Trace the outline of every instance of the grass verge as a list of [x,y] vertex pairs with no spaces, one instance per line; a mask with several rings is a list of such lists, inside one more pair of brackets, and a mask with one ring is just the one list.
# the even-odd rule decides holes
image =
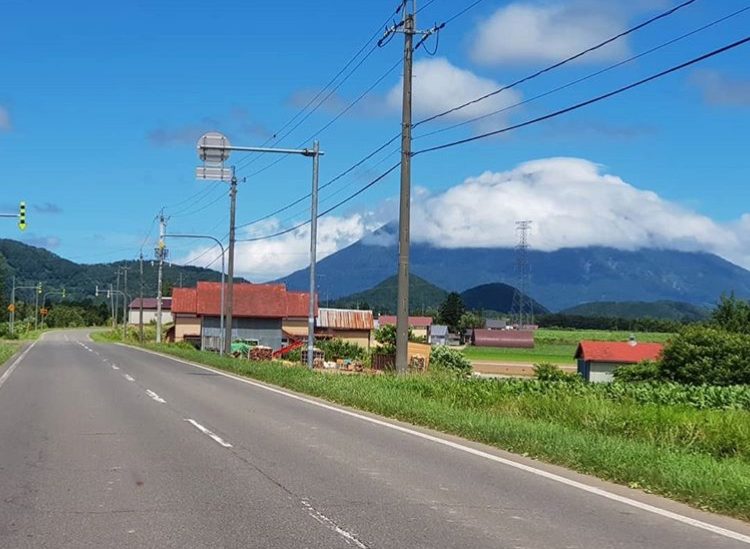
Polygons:
[[18,349],[19,345],[17,343],[9,342],[0,342],[0,367],[2,367],[9,358],[13,356]]
[[[471,439],[685,502],[697,507],[750,520],[750,413],[742,410],[699,410],[683,406],[644,405],[628,401],[621,402],[595,395],[566,395],[560,391],[517,394],[501,382],[459,379],[445,375],[413,376],[345,376],[329,375],[274,363],[257,363],[221,357],[180,346],[147,344],[146,348],[204,364],[338,403]],[[93,336],[97,341],[112,341],[104,333]]]

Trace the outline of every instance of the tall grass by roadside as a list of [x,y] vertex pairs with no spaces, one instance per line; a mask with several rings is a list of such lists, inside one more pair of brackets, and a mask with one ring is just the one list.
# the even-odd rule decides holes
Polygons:
[[[743,410],[705,410],[686,405],[643,404],[632,398],[614,398],[601,392],[582,393],[579,385],[516,381],[509,382],[465,379],[440,374],[407,376],[349,376],[325,374],[275,363],[253,363],[202,352],[183,346],[146,344],[147,348],[211,366],[349,406],[454,434],[686,502],[695,506],[750,520],[750,412]],[[97,334],[96,339],[106,341],[104,334]]]
[[14,343],[10,342],[2,342],[0,345],[0,367],[2,367],[7,360],[17,351],[18,345]]

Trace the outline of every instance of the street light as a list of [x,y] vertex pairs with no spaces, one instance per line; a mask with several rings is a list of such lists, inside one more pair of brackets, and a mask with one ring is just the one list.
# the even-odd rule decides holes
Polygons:
[[311,208],[310,290],[308,325],[308,367],[312,369],[313,361],[315,311],[315,270],[316,256],[318,189],[319,159],[324,153],[320,150],[319,143],[315,141],[312,149],[291,149],[233,146],[227,137],[217,131],[204,134],[198,141],[197,148],[199,158],[204,164],[196,169],[196,178],[204,180],[230,181],[230,218],[227,287],[225,310],[226,319],[225,324],[225,343],[227,355],[231,350],[233,314],[233,291],[236,199],[237,187],[237,180],[234,167],[227,170],[224,166],[232,151],[247,152],[302,155],[313,159],[313,174]]
[[225,249],[220,240],[212,236],[208,235],[180,234],[165,234],[163,238],[177,238],[200,239],[209,239],[215,242],[221,249],[221,299],[220,322],[220,348],[219,350],[220,356],[224,354],[225,348],[225,335],[224,331],[225,327],[225,309],[226,305],[224,297],[225,275],[225,263],[224,261]]

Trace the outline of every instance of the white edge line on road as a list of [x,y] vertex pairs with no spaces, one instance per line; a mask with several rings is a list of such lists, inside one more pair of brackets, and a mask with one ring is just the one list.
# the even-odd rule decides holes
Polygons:
[[136,380],[133,377],[128,374],[124,374],[124,378],[130,382],[134,382]]
[[309,515],[321,524],[343,537],[348,544],[351,543],[360,549],[368,549],[368,547],[363,543],[353,534],[342,528],[329,518],[321,513],[316,509],[306,500],[300,501],[307,511]]
[[322,408],[417,437],[492,461],[572,487],[632,507],[648,512],[719,535],[745,543],[750,545],[750,536],[692,518],[620,495],[534,467],[444,439],[401,426],[307,398],[248,379],[195,363],[145,349],[123,345],[135,349],[208,371],[281,395]]
[[208,429],[192,419],[185,419],[185,421],[189,422],[201,432],[207,435],[220,445],[226,448],[232,448],[232,445],[223,440],[223,439]]
[[[0,389],[13,372],[21,361],[24,359],[29,352],[36,344],[40,340],[35,340],[32,344],[23,351],[13,362],[0,377]],[[39,338],[41,338],[44,334]]]
[[151,397],[154,400],[160,403],[166,403],[166,401],[153,391],[149,389],[146,390],[147,395]]

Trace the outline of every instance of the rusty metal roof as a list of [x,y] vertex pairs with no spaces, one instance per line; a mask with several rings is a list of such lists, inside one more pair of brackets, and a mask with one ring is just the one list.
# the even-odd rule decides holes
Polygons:
[[329,328],[347,330],[371,330],[374,326],[372,310],[357,310],[341,309],[319,308],[318,326],[322,328]]

